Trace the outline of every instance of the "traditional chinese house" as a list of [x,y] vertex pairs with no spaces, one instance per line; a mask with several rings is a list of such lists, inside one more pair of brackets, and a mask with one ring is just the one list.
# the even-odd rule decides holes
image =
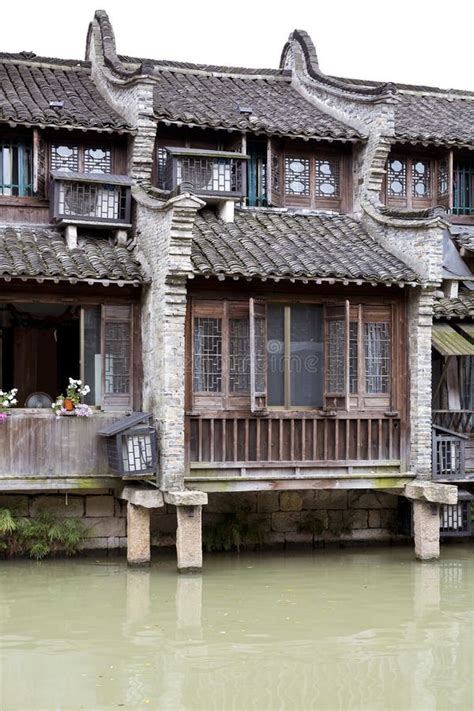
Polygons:
[[[457,487],[468,488],[474,475],[473,420],[473,168],[474,93],[334,78],[321,72],[312,39],[302,31],[292,32],[277,69],[251,69],[169,62],[117,55],[112,25],[104,11],[97,11],[88,31],[86,61],[52,60],[28,54],[2,55],[0,110],[3,170],[0,186],[0,278],[1,389],[18,388],[19,408],[0,427],[0,487],[33,507],[50,506],[55,491],[67,492],[83,519],[99,521],[104,535],[92,536],[88,544],[112,549],[127,543],[130,563],[150,560],[150,536],[177,542],[179,569],[201,567],[201,529],[227,511],[244,511],[259,523],[265,543],[390,540],[400,532],[403,504],[409,502],[416,554],[423,559],[438,556],[440,531],[465,532],[451,517],[458,511]],[[151,413],[158,438],[158,471],[133,480],[112,470],[98,434],[131,411]],[[92,387],[85,400],[94,410],[89,418],[58,417],[31,404],[55,399],[71,376]],[[316,511],[320,525],[318,535],[303,524]]]

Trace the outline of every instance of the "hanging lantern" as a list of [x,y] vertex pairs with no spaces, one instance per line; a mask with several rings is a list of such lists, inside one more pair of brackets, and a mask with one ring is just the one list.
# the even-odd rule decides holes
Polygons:
[[108,461],[110,468],[116,473],[127,478],[137,477],[141,479],[145,475],[157,473],[158,454],[157,449],[157,436],[155,428],[150,424],[152,417],[150,413],[135,412],[115,422],[97,433],[106,438]]

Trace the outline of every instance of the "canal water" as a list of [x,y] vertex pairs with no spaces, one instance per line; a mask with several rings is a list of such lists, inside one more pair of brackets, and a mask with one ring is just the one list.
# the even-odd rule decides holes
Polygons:
[[390,709],[419,710],[473,709],[474,633],[474,548],[467,545],[444,546],[441,561],[422,564],[414,560],[412,548],[355,549],[207,556],[203,575],[179,576],[175,571],[175,558],[159,556],[148,571],[127,569],[125,560],[95,557],[71,560],[0,562],[0,710],[139,709],[225,711]]

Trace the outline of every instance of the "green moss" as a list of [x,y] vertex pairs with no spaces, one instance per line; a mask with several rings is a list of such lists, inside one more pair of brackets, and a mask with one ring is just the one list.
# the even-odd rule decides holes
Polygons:
[[247,511],[241,510],[236,510],[236,511],[224,514],[216,524],[211,526],[205,526],[203,530],[203,543],[204,547],[207,552],[218,551],[228,551],[233,550],[240,551],[241,546],[248,545],[257,548],[263,546],[264,528],[265,521],[249,519]]

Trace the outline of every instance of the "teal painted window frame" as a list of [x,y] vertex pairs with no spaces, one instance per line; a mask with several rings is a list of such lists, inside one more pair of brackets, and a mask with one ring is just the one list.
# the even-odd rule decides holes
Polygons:
[[31,196],[33,193],[33,170],[32,147],[30,142],[14,139],[0,139],[0,197],[20,197]]

